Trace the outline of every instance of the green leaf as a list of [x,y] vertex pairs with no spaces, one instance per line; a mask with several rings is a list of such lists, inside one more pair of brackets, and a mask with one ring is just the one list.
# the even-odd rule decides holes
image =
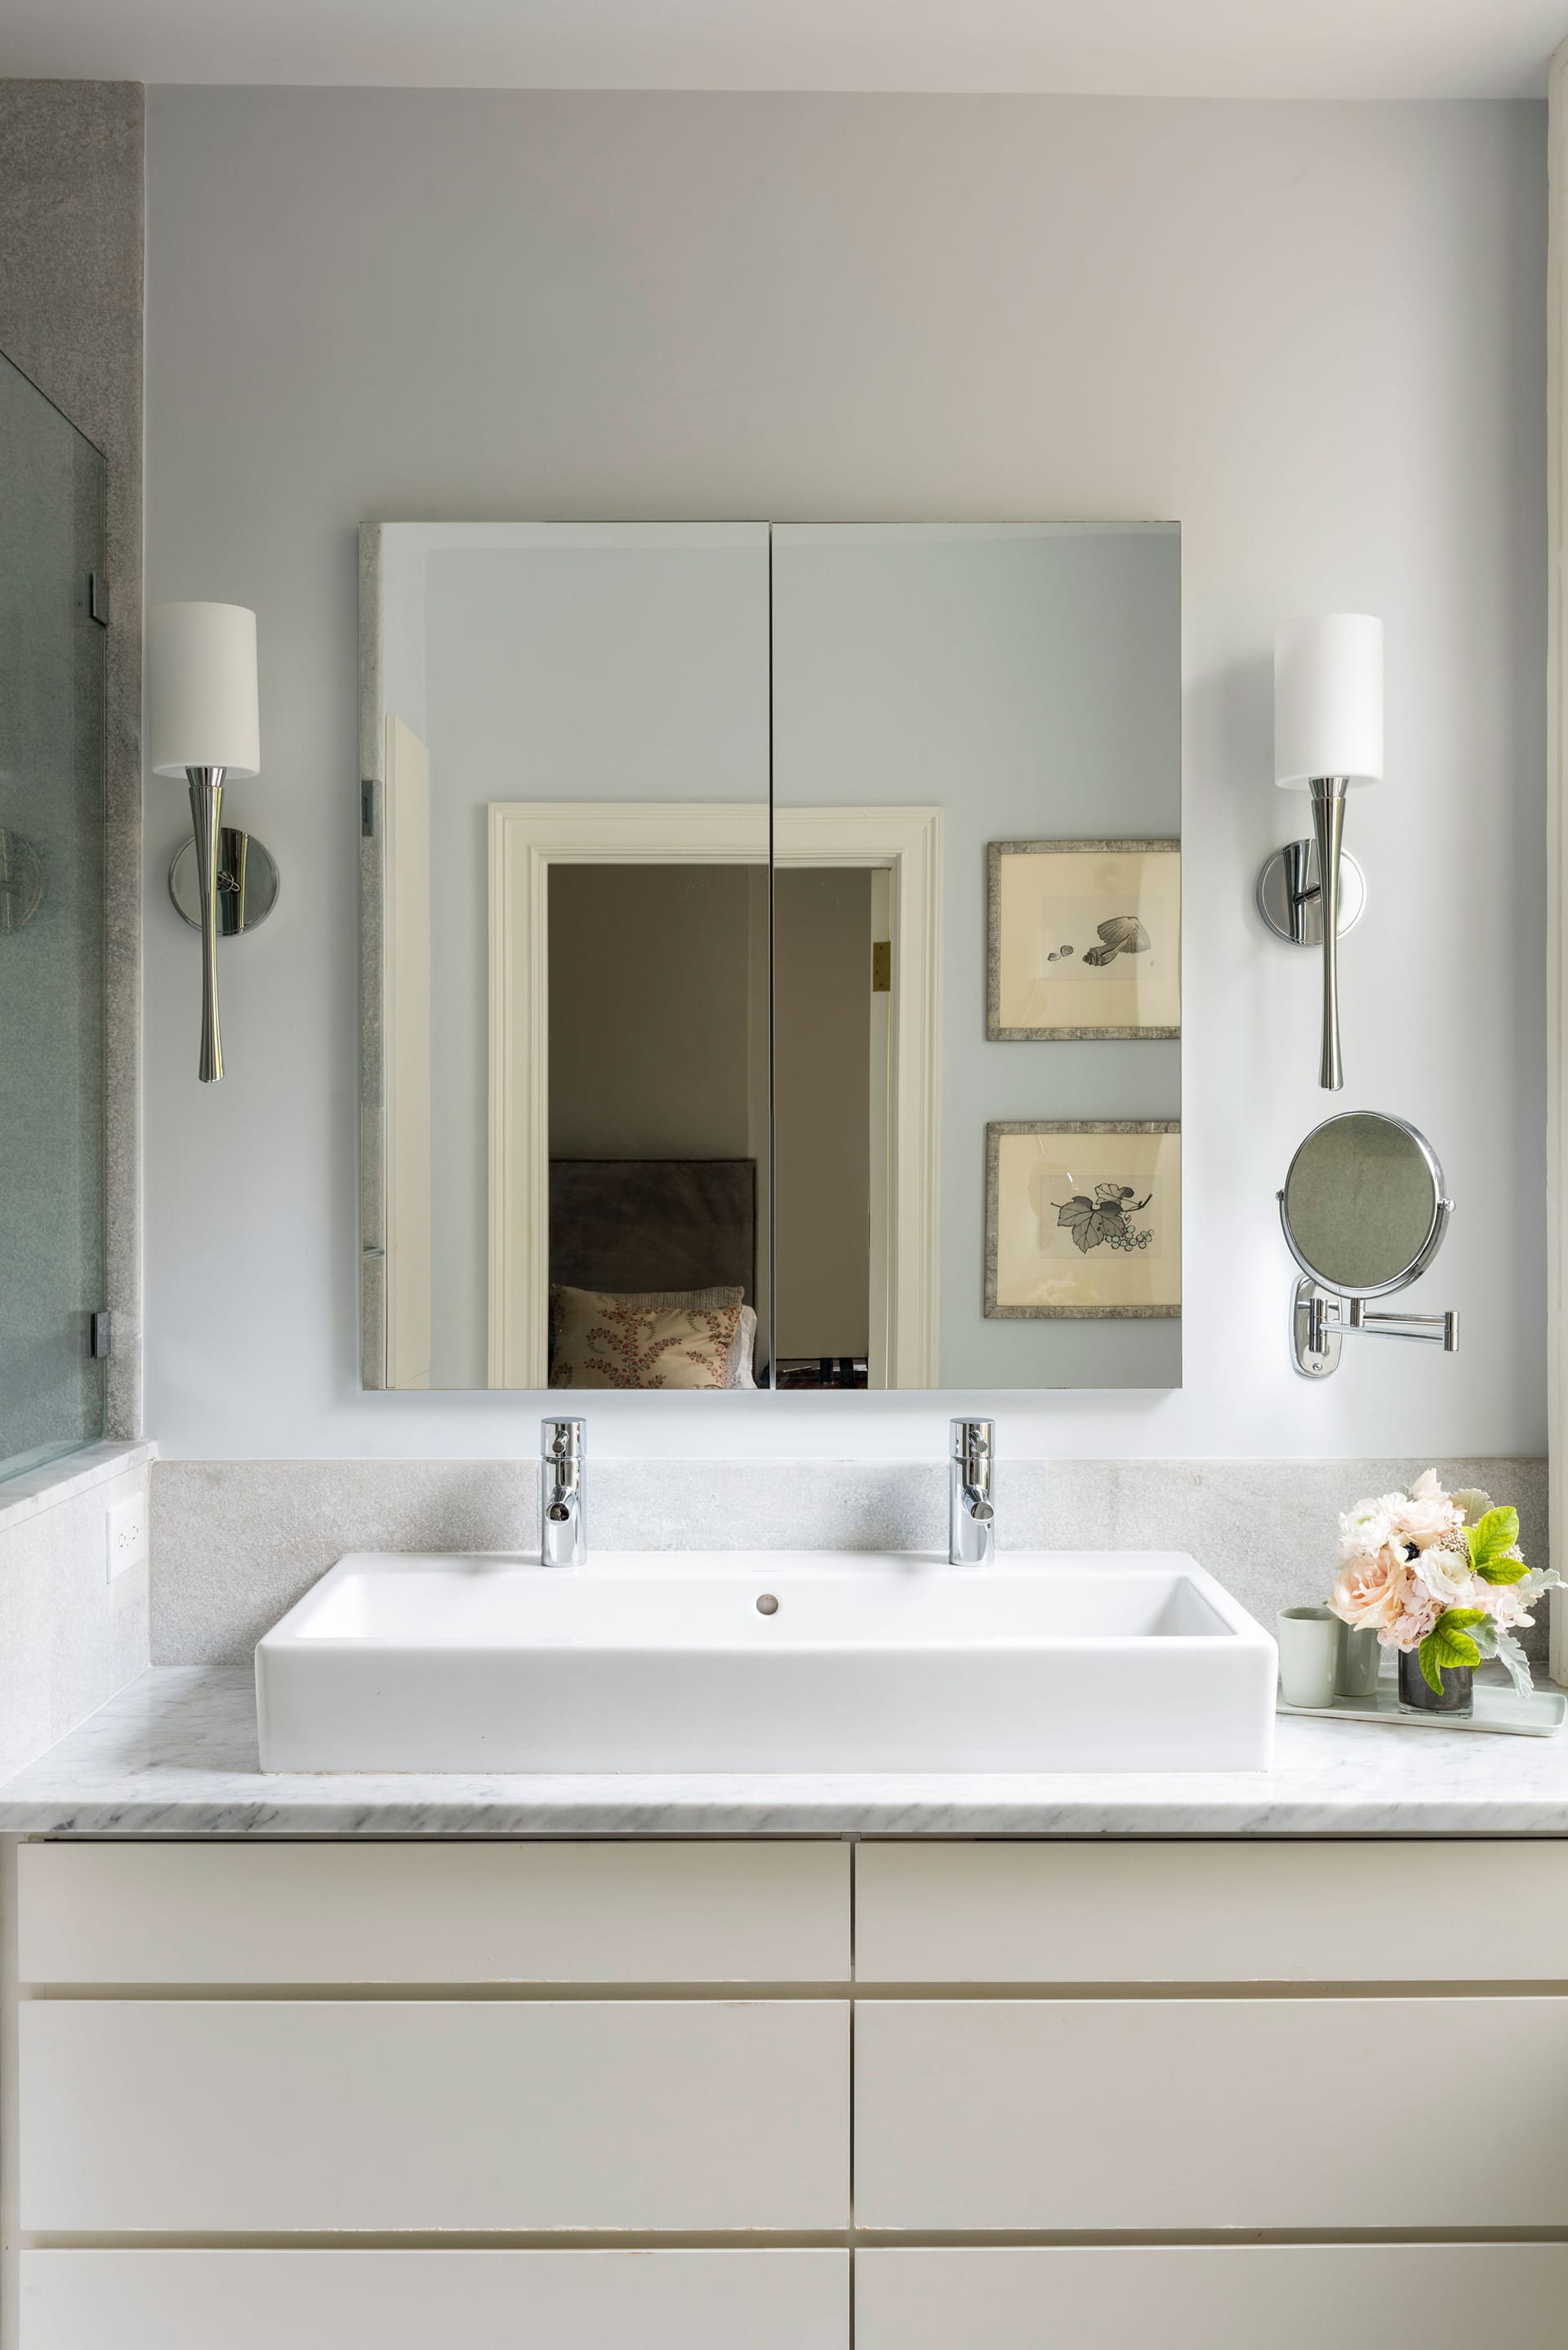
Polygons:
[[1465,1529],[1473,1569],[1490,1582],[1511,1582],[1519,1578],[1511,1573],[1496,1573],[1489,1571],[1501,1567],[1511,1568],[1519,1563],[1508,1560],[1505,1555],[1518,1544],[1519,1534],[1518,1512],[1510,1506],[1490,1509],[1476,1526]]
[[1521,1560],[1504,1557],[1476,1566],[1475,1571],[1480,1579],[1493,1586],[1507,1586],[1518,1584],[1531,1572],[1526,1563]]
[[1470,1638],[1468,1627],[1488,1620],[1487,1611],[1480,1609],[1449,1608],[1440,1616],[1433,1630],[1420,1645],[1419,1657],[1424,1676],[1435,1690],[1441,1690],[1441,1679],[1432,1678],[1436,1669],[1458,1669],[1475,1667],[1480,1660],[1480,1651],[1475,1640]]
[[1418,1659],[1423,1676],[1435,1693],[1442,1694],[1442,1670],[1472,1668],[1481,1661],[1481,1650],[1467,1627],[1490,1621],[1486,1609],[1449,1608],[1440,1616],[1433,1630],[1419,1645]]

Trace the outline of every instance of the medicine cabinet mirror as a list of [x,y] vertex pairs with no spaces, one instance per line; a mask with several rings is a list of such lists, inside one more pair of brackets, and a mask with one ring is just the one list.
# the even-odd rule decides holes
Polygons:
[[1170,1388],[1180,1383],[1180,889],[1179,539],[1175,525],[369,525],[361,537],[362,1373],[369,1388]]

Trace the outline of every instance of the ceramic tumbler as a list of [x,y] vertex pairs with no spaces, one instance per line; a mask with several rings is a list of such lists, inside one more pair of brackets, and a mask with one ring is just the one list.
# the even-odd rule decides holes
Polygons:
[[1336,1682],[1337,1694],[1366,1700],[1376,1696],[1382,1653],[1375,1629],[1345,1626],[1343,1630]]
[[1345,1627],[1325,1607],[1300,1607],[1281,1611],[1277,1620],[1281,1695],[1288,1705],[1324,1709],[1332,1704],[1339,1677],[1341,1643]]

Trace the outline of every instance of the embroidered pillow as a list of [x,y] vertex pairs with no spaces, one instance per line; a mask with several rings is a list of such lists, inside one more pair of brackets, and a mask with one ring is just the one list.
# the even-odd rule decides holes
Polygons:
[[551,1388],[701,1389],[727,1388],[735,1382],[742,1334],[742,1291],[739,1286],[685,1292],[628,1294],[597,1293],[560,1285],[552,1290]]

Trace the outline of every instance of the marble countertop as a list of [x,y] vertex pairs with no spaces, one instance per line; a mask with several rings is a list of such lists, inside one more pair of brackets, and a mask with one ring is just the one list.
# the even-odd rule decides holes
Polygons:
[[1103,1835],[1568,1834],[1568,1733],[1546,1740],[1281,1718],[1273,1769],[1257,1773],[820,1775],[263,1775],[258,1767],[252,1674],[244,1667],[155,1669],[142,1675],[70,1735],[0,1786],[0,1834],[505,1835],[566,1835],[919,1834]]

